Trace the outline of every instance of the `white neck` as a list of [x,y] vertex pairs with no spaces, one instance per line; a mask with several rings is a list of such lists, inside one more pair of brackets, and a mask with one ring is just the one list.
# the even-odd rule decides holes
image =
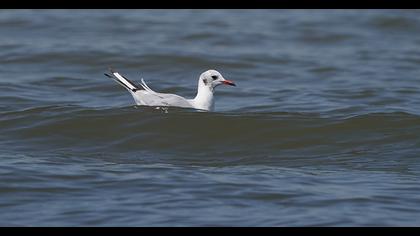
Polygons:
[[192,101],[196,109],[199,109],[211,111],[214,109],[214,105],[213,92],[214,89],[205,85],[204,84],[201,79],[199,79],[197,95],[196,96]]

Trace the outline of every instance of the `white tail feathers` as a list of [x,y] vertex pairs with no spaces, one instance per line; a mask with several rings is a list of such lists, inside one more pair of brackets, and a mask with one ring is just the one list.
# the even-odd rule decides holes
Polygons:
[[139,84],[147,91],[152,93],[156,93],[156,92],[149,88],[145,82],[143,78],[141,78],[141,82],[143,83]]

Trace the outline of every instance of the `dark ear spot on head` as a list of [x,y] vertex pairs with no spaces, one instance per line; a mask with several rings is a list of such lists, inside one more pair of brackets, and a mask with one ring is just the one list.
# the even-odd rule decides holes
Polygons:
[[208,81],[207,83],[207,79],[203,79],[204,84],[207,85]]

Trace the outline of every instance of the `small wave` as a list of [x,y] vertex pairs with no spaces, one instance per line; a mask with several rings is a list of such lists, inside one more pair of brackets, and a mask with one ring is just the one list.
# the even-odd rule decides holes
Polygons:
[[[25,147],[30,147],[34,150],[71,150],[78,152],[95,151],[117,153],[147,151],[163,153],[180,153],[188,157],[227,156],[245,158],[268,157],[278,154],[289,156],[313,152],[324,153],[362,151],[371,144],[376,148],[380,146],[394,145],[400,142],[417,145],[419,138],[420,116],[402,112],[384,113],[372,113],[344,118],[326,118],[316,114],[276,112],[272,113],[218,113],[198,112],[194,110],[170,108],[167,111],[149,107],[134,107],[91,109],[78,106],[45,106],[1,114],[0,127],[4,136],[23,142]],[[15,148],[20,146],[17,142]]]

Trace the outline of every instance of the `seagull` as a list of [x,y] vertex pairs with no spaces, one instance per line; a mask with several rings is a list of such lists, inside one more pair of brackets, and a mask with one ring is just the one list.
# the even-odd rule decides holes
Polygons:
[[142,78],[139,86],[112,69],[110,69],[111,75],[105,73],[106,76],[116,81],[130,92],[134,99],[137,105],[154,106],[174,107],[191,108],[207,111],[214,111],[214,95],[215,87],[222,84],[232,86],[236,86],[234,82],[224,79],[222,75],[216,70],[207,70],[201,74],[198,80],[198,89],[196,97],[193,99],[187,99],[176,94],[162,93],[156,92],[149,88]]

